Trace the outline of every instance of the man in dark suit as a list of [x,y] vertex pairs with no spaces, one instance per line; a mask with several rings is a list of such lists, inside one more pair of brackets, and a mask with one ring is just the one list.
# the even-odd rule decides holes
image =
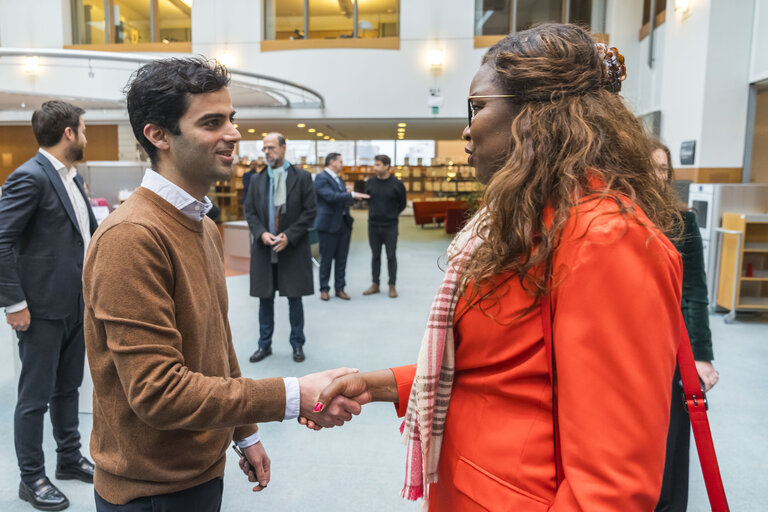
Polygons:
[[276,291],[288,298],[291,330],[290,343],[293,349],[293,360],[300,363],[306,359],[303,350],[305,339],[303,330],[304,320],[302,296],[314,294],[309,232],[316,214],[316,200],[310,172],[295,167],[285,160],[286,142],[283,134],[271,133],[264,137],[263,149],[268,165],[265,169],[252,177],[244,203],[244,213],[252,235],[250,272],[251,296],[260,298],[259,313],[260,335],[257,349],[250,358],[250,362],[257,362],[272,354],[271,344],[274,327],[274,297]]
[[47,479],[42,448],[43,418],[49,406],[57,452],[56,478],[93,482],[93,464],[81,454],[78,426],[78,389],[82,382],[84,367],[83,306],[81,278],[85,250],[97,225],[80,177],[72,163],[82,159],[86,141],[82,108],[60,101],[48,101],[32,115],[32,128],[40,147],[39,152],[10,175],[3,186],[0,201],[0,306],[5,307],[7,323],[16,331],[22,365],[14,421],[15,446],[21,474],[19,497],[41,510],[62,510],[69,505],[68,499]]
[[346,262],[350,243],[353,220],[349,211],[349,207],[355,199],[368,199],[369,195],[347,190],[345,184],[339,175],[343,168],[342,156],[338,153],[329,153],[325,159],[325,170],[316,176],[314,183],[317,199],[317,216],[315,220],[315,227],[318,234],[321,259],[319,275],[321,299],[326,301],[330,299],[329,284],[332,263],[335,261],[334,278],[334,284],[336,296],[344,300],[350,300],[349,295],[344,291]]

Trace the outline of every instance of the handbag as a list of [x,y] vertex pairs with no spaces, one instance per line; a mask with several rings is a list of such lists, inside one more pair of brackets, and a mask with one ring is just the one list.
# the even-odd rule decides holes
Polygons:
[[[680,340],[677,357],[683,388],[683,400],[688,413],[696,444],[712,512],[728,512],[729,510],[707,416],[707,398],[700,386],[688,333],[681,315],[679,336]],[[557,378],[554,348],[553,321],[550,294],[541,299],[542,314],[541,315],[550,380],[552,384],[553,424],[556,478],[556,487],[560,485],[564,478],[564,474],[560,449],[560,440],[557,407]]]

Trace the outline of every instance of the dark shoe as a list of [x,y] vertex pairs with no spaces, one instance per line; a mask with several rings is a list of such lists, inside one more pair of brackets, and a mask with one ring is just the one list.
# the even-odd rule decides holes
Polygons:
[[363,292],[363,295],[366,296],[378,293],[380,292],[380,288],[378,283],[372,283],[370,287]]
[[66,509],[69,505],[69,501],[63,493],[51,483],[46,476],[31,483],[27,484],[22,481],[19,486],[19,498],[30,503],[35,508],[39,510],[50,511],[57,511]]
[[324,301],[328,301],[330,298],[329,292],[327,291],[321,291],[320,294],[320,299]]
[[271,347],[263,349],[261,347],[250,356],[249,361],[253,363],[258,362],[262,360],[271,355],[272,355],[272,351]]
[[84,457],[81,457],[77,462],[64,465],[57,465],[55,477],[60,480],[79,480],[86,483],[93,483],[94,468],[94,464]]
[[294,347],[293,350],[293,358],[294,362],[303,362],[305,359],[305,355],[302,347]]
[[394,298],[398,297],[398,294],[396,290],[395,285],[391,284],[390,286],[389,284],[389,296],[390,298]]
[[342,290],[343,291],[337,291],[336,294],[337,297],[343,300],[350,300],[351,298],[347,293]]

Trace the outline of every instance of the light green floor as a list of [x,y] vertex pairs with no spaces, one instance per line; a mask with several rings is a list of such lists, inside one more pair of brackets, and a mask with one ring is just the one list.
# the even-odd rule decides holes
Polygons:
[[[364,297],[360,294],[370,283],[370,253],[367,242],[365,212],[357,212],[348,267],[346,291],[353,297],[348,303],[334,298],[326,304],[316,296],[305,298],[306,363],[294,364],[288,339],[287,300],[277,300],[273,356],[255,365],[247,361],[258,339],[257,300],[248,297],[248,276],[228,278],[233,337],[244,374],[249,377],[297,376],[331,367],[350,366],[367,370],[415,362],[430,303],[441,279],[439,259],[451,239],[440,229],[418,229],[410,216],[400,220],[398,299],[390,299],[384,294]],[[416,511],[419,507],[398,497],[403,478],[404,449],[399,440],[398,423],[391,405],[371,404],[347,426],[319,432],[307,432],[292,421],[262,425],[261,436],[272,461],[272,481],[265,492],[254,495],[231,456],[228,461],[223,508],[224,512],[313,510],[318,511]],[[726,327],[719,315],[711,318],[721,382],[710,395],[712,425],[732,511],[768,511],[768,488],[765,462],[768,458],[768,401],[768,381],[765,368],[768,364],[768,319],[757,320],[748,318]],[[12,421],[15,398],[15,378],[9,331],[0,327],[0,339],[5,351],[0,353],[0,483],[0,509],[4,512],[34,510],[17,498],[18,474],[13,446]],[[72,511],[93,511],[92,487],[78,482],[55,482],[70,497]],[[691,464],[691,512],[709,510],[696,458]],[[48,428],[45,447],[51,475],[55,448]],[[81,431],[86,441],[90,432],[91,416],[81,414]],[[642,407],[642,390],[638,390],[638,404]],[[387,282],[384,267],[381,282]]]

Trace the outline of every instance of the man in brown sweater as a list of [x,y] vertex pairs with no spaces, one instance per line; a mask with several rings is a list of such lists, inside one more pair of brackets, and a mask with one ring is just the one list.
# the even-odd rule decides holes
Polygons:
[[94,383],[94,411],[91,450],[97,467],[94,480],[97,511],[188,510],[216,511],[220,509],[226,449],[233,440],[245,452],[240,465],[259,491],[267,486],[270,476],[268,458],[257,433],[256,421],[280,421],[301,415],[314,417],[329,426],[338,425],[360,411],[352,400],[321,417],[312,411],[321,389],[335,377],[353,370],[342,369],[295,378],[253,380],[241,377],[227,318],[228,303],[221,240],[215,224],[204,215],[212,203],[205,196],[214,181],[231,177],[234,147],[241,137],[232,124],[234,113],[227,87],[230,75],[220,64],[193,58],[155,61],[137,70],[127,88],[127,106],[134,133],[153,161],[139,189],[101,225],[90,245],[84,269],[85,327],[86,346]]

